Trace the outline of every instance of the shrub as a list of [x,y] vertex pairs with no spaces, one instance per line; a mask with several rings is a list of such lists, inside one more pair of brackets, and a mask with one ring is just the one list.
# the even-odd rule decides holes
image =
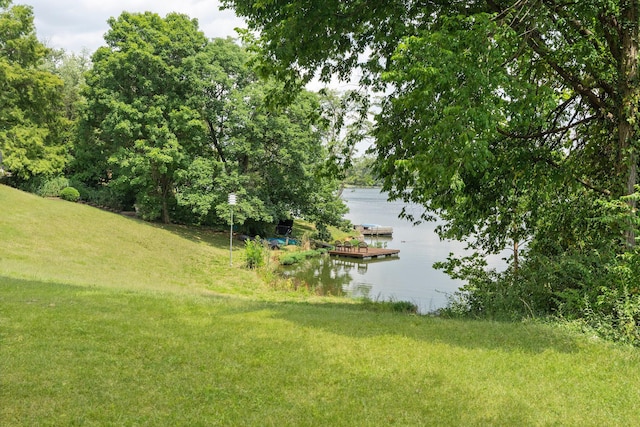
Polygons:
[[42,182],[36,191],[37,194],[43,197],[62,197],[61,194],[62,191],[69,186],[69,182],[67,178],[63,177],[56,177]]
[[136,200],[135,208],[138,216],[146,221],[154,221],[160,219],[162,216],[162,203],[159,197],[145,194],[140,194]]
[[315,239],[318,240],[323,241],[327,241],[331,240],[331,234],[328,229],[326,225],[321,223],[317,223],[316,226],[316,230],[317,230],[314,236]]
[[79,200],[80,196],[78,190],[73,187],[66,187],[60,191],[59,196],[63,199],[67,201],[73,202],[77,202]]
[[320,249],[316,250],[299,251],[285,254],[280,256],[279,261],[281,265],[292,265],[302,261],[308,258],[310,258],[328,253],[326,249]]
[[285,255],[282,255],[279,260],[281,265],[292,265],[297,263],[301,261],[306,258],[305,254],[302,252],[296,252],[292,253],[289,253]]
[[251,269],[262,267],[265,263],[266,253],[267,255],[267,249],[264,244],[260,237],[257,237],[253,240],[245,240],[245,254],[246,266]]
[[80,194],[80,198],[85,202],[92,205],[117,211],[126,210],[134,210],[135,196],[132,189],[123,189],[116,186],[100,184],[96,186],[90,186],[75,178],[71,178],[68,185],[77,189]]
[[368,298],[364,298],[362,303],[364,308],[371,311],[382,312],[389,312],[409,314],[418,314],[418,306],[412,302],[395,300],[393,298],[388,300],[372,300]]

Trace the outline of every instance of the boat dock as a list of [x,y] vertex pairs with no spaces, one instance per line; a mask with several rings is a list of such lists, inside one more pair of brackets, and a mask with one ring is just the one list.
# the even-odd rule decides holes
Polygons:
[[393,228],[389,226],[383,226],[375,224],[361,224],[354,226],[355,230],[366,236],[391,236],[393,233]]
[[330,250],[328,253],[333,256],[347,257],[352,258],[361,259],[365,259],[393,257],[397,257],[400,251],[399,249],[374,248],[370,247],[365,249],[358,250],[359,248],[355,247],[350,250],[338,249]]

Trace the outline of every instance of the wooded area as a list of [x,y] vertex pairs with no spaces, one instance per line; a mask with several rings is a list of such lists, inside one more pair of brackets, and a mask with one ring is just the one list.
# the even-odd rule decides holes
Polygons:
[[[453,259],[439,265],[452,275],[468,281],[458,300],[460,311],[483,316],[509,317],[557,315],[603,322],[628,340],[638,340],[640,297],[636,285],[640,270],[636,238],[637,228],[638,100],[638,0],[607,1],[591,0],[577,2],[492,0],[431,2],[396,0],[381,2],[224,0],[225,5],[247,20],[250,29],[258,33],[263,68],[292,87],[301,87],[318,73],[326,82],[333,78],[348,79],[357,69],[363,86],[382,95],[382,105],[375,122],[376,170],[391,198],[419,203],[426,209],[421,217],[406,217],[417,222],[437,215],[447,222],[440,230],[442,237],[467,240],[476,253],[467,259]],[[484,256],[507,248],[513,251],[508,272],[484,272]]]
[[105,34],[105,45],[89,56],[49,49],[36,39],[31,8],[3,1],[2,26],[13,31],[3,34],[1,64],[4,69],[1,149],[9,184],[45,194],[44,188],[77,186],[84,201],[119,210],[135,210],[146,220],[218,226],[229,223],[228,193],[235,192],[239,201],[234,213],[234,223],[254,234],[273,233],[272,225],[282,219],[301,217],[323,227],[342,224],[345,207],[337,193],[340,168],[331,166],[338,157],[330,153],[340,144],[330,138],[339,137],[346,123],[332,119],[330,106],[347,105],[346,97],[332,93],[323,95],[306,91],[286,105],[274,105],[268,100],[279,95],[281,85],[274,79],[260,79],[250,64],[255,55],[232,39],[206,39],[193,18],[173,13],[163,18],[153,13],[124,13],[109,21],[110,30]]

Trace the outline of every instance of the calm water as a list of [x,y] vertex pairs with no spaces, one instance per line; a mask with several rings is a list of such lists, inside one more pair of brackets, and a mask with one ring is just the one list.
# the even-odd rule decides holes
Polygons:
[[[463,283],[453,280],[441,271],[433,269],[432,263],[445,260],[450,252],[460,254],[464,252],[464,243],[453,241],[441,241],[435,232],[436,223],[431,222],[413,226],[410,222],[397,218],[403,206],[403,202],[388,202],[379,189],[345,189],[343,197],[351,211],[345,216],[354,224],[371,223],[393,227],[393,236],[389,238],[364,238],[368,243],[383,242],[387,247],[400,250],[399,256],[380,260],[357,261],[349,258],[316,258],[304,264],[286,270],[285,274],[297,279],[320,287],[328,293],[335,294],[342,293],[358,297],[366,296],[372,299],[408,301],[415,303],[423,314],[447,305],[447,295],[453,294]],[[418,206],[409,206],[408,210],[418,216],[422,211]]]

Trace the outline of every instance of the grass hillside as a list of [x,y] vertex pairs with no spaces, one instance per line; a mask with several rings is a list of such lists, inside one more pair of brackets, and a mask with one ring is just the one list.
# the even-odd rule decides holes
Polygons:
[[42,199],[0,185],[0,426],[70,425],[265,426],[516,425],[618,426],[640,425],[640,355],[637,349],[615,346],[563,327],[534,323],[505,323],[453,320],[363,310],[359,305],[324,299],[322,304],[288,298],[287,302],[275,302],[256,275],[239,267],[239,253],[230,269],[227,236],[179,227],[161,227],[73,203]]
[[228,235],[177,226],[162,226],[104,211],[88,206],[55,199],[46,199],[0,185],[0,233],[2,244],[0,251],[0,274],[11,277],[72,284],[121,288],[132,290],[186,291],[242,292],[257,288],[258,281],[254,274],[239,267],[241,263],[239,259],[230,267]]

